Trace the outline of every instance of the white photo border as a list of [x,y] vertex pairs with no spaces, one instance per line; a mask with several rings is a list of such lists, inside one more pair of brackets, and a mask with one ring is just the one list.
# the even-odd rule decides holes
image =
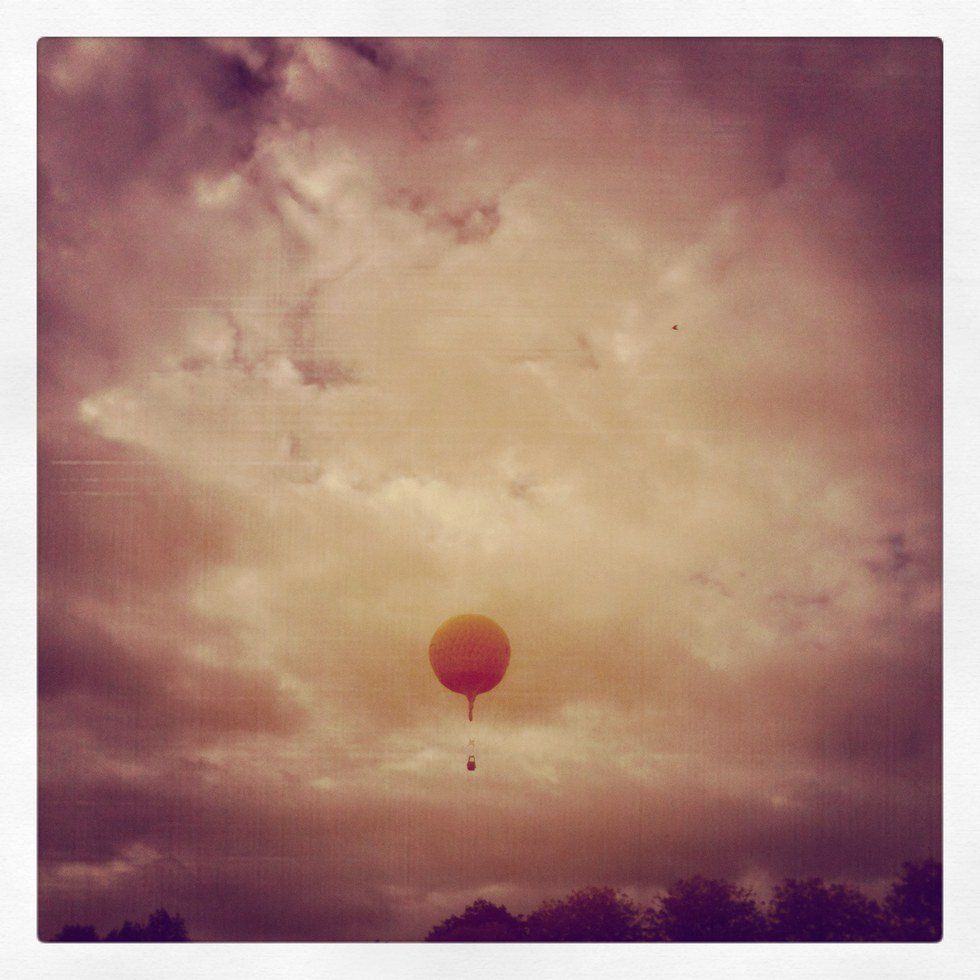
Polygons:
[[[4,738],[4,790],[0,797],[0,850],[4,880],[0,896],[0,967],[11,977],[104,978],[321,976],[450,978],[534,975],[538,979],[576,977],[793,975],[798,978],[966,976],[972,972],[980,930],[980,839],[977,810],[980,734],[975,706],[980,704],[980,676],[973,648],[980,583],[977,444],[980,440],[979,332],[974,325],[978,300],[980,201],[976,101],[980,86],[979,15],[968,2],[883,2],[840,3],[679,0],[666,2],[559,0],[510,2],[375,0],[280,0],[276,2],[158,2],[57,0],[43,4],[15,1],[4,6],[2,101],[5,137],[1,145],[5,329],[0,334],[4,420],[2,484],[5,509],[0,620],[9,638],[0,714]],[[287,944],[90,945],[41,943],[37,938],[36,683],[36,56],[38,38],[49,36],[299,36],[315,34],[367,36],[894,36],[941,37],[944,48],[944,760],[945,937],[940,944],[557,945]]]

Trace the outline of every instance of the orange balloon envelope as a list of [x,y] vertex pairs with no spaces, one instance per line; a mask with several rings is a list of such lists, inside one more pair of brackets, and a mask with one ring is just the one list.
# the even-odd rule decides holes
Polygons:
[[476,696],[494,688],[504,676],[510,659],[510,647],[508,639],[501,627],[488,617],[475,614],[465,614],[450,618],[436,630],[429,647],[429,659],[437,678],[449,690],[467,697],[469,704],[469,720],[473,718],[473,704]]

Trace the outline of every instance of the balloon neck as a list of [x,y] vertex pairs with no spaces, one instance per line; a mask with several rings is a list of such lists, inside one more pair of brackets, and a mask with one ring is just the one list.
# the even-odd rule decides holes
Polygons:
[[469,705],[468,710],[468,718],[472,723],[473,717],[473,710],[475,698],[475,695],[469,695],[468,698]]

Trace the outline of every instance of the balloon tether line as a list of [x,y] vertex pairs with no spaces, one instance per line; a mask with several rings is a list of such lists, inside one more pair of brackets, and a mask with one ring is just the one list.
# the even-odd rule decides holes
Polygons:
[[[475,738],[470,737],[468,747],[468,761],[467,768],[469,769],[471,761],[475,763]],[[469,708],[468,714],[469,722],[472,723],[473,719],[473,711],[475,695],[467,695]]]

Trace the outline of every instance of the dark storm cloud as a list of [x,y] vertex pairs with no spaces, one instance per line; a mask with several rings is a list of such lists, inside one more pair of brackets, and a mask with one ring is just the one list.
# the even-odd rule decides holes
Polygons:
[[[805,760],[836,766],[857,765],[882,774],[931,778],[939,771],[942,729],[941,626],[937,619],[923,624],[911,624],[907,636],[897,644],[876,649],[872,638],[867,649],[802,651],[753,668],[739,679],[740,704],[731,699],[728,704],[755,734],[756,742],[746,736],[741,744],[751,752],[755,745],[776,753],[789,751]],[[806,659],[806,670],[801,670],[801,657]]]
[[39,116],[40,120],[39,163],[47,196],[41,200],[42,230],[47,231],[44,219],[60,217],[69,207],[89,204],[89,196],[117,195],[128,183],[144,180],[180,189],[192,175],[221,173],[248,160],[252,153],[263,100],[275,83],[266,59],[261,67],[253,71],[240,56],[228,55],[199,39],[92,39],[81,42],[47,37],[40,42]]
[[189,483],[155,461],[141,457],[117,444],[73,438],[74,427],[41,445],[38,462],[39,486],[39,524],[38,549],[42,603],[48,593],[59,596],[94,596],[114,601],[127,591],[144,590],[148,595],[179,584],[204,561],[230,557],[232,549],[227,518]]
[[[814,138],[827,151],[836,171],[860,193],[865,216],[875,230],[874,239],[851,255],[871,275],[877,274],[883,257],[890,256],[890,274],[930,278],[939,276],[942,226],[942,184],[936,177],[942,162],[942,77],[941,40],[904,38],[850,39],[712,38],[693,43],[683,39],[576,39],[523,41],[528,55],[551,60],[564,84],[577,93],[603,87],[617,98],[668,102],[683,94],[725,111],[735,126],[750,126],[760,138],[767,179],[777,184],[786,180],[792,163],[786,149],[796,140]],[[704,152],[711,152],[712,138],[724,138],[724,132],[703,133]]]
[[[225,802],[216,807],[198,785],[193,792],[121,793],[111,786],[99,786],[68,799],[60,791],[41,789],[48,813],[60,812],[68,817],[63,824],[46,820],[41,830],[41,875],[51,899],[39,922],[42,936],[57,931],[59,920],[85,915],[104,929],[130,917],[149,900],[164,903],[195,924],[193,936],[197,940],[268,941],[369,940],[389,934],[397,912],[386,889],[352,872],[345,846],[356,848],[356,840],[344,841],[312,823],[310,810],[280,805],[253,792],[221,794]],[[295,848],[296,826],[306,827],[307,846]],[[240,834],[252,844],[228,850],[227,841]],[[132,815],[145,814],[134,843]],[[79,910],[79,893],[90,895],[84,909]],[[50,835],[59,842],[55,851],[45,846]],[[100,813],[107,822],[99,827],[90,819]]]
[[332,38],[333,43],[352,52],[373,66],[384,72],[390,71],[394,64],[394,57],[386,47],[383,41],[377,40],[369,40],[352,37],[348,38]]
[[877,236],[864,260],[879,263],[883,254],[891,256],[894,272],[934,278],[939,274],[942,225],[942,186],[934,177],[942,165],[941,40],[882,38],[878,39],[836,39],[814,44],[806,40],[720,39],[701,45],[667,42],[680,67],[683,84],[700,98],[760,120],[766,135],[774,180],[785,180],[785,144],[795,137],[815,136],[828,148],[835,168],[860,191]]
[[280,689],[279,677],[271,670],[249,669],[230,664],[206,664],[144,639],[132,650],[97,626],[45,606],[39,633],[38,686],[43,712],[51,711],[50,718],[67,718],[89,738],[118,750],[150,753],[154,747],[184,741],[200,747],[229,733],[248,732],[296,733],[303,725],[305,710]]

